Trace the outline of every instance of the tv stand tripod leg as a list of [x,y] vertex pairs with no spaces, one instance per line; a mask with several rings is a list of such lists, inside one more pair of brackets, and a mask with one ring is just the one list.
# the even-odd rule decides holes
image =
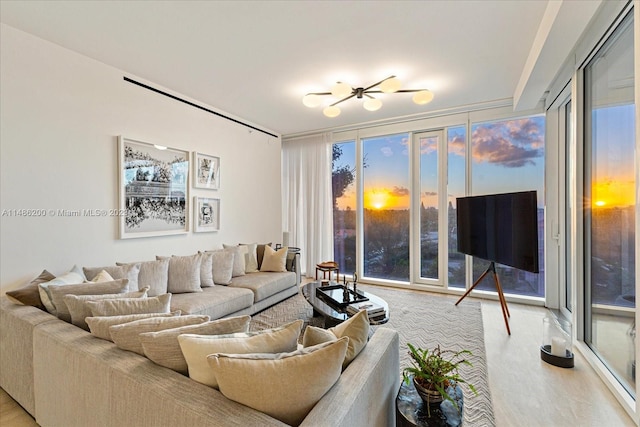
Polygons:
[[509,319],[510,315],[505,297],[497,275],[494,268],[493,273],[495,284],[497,289],[501,307],[503,316],[508,334],[511,335],[509,323]]
[[482,280],[491,270],[491,267],[489,267],[473,284],[459,299],[455,304],[456,306],[470,293],[474,290],[474,289]]

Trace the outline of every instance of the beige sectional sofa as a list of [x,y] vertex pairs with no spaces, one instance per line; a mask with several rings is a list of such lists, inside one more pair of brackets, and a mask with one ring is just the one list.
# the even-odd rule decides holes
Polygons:
[[[141,355],[120,349],[114,343],[96,338],[88,332],[35,307],[16,304],[3,295],[0,299],[0,386],[31,414],[41,426],[66,427],[79,426],[277,426],[283,423],[265,414],[228,399],[217,390],[196,382],[181,374],[158,365]],[[339,380],[315,406],[300,425],[307,426],[353,426],[364,425],[385,426],[394,424],[394,399],[399,386],[398,333],[381,327],[374,334],[365,348],[341,375]],[[299,292],[299,269],[290,268],[298,272],[260,272],[234,278],[231,285],[203,288],[202,292],[172,295],[171,310],[180,310],[185,314],[205,314],[214,319],[245,314],[253,314]]]

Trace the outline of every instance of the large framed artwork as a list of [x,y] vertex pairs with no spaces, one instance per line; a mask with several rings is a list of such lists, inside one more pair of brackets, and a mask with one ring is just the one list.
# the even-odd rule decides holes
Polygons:
[[120,222],[120,239],[169,235],[189,232],[189,152],[125,138],[121,136],[118,138],[119,160]]
[[194,199],[194,232],[210,232],[219,231],[220,227],[220,199],[214,198],[196,197]]
[[193,152],[194,178],[194,188],[214,189],[216,190],[220,188],[220,158],[196,152]]

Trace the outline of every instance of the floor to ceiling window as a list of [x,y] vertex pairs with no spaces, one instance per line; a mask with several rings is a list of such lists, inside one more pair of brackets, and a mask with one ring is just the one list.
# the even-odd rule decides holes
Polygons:
[[419,274],[419,279],[439,279],[439,236],[440,232],[439,209],[439,177],[438,156],[441,132],[425,132],[414,135],[414,140],[419,150],[419,200],[420,204],[419,211],[419,253],[418,257],[420,261]]
[[410,276],[409,243],[410,214],[409,157],[409,134],[399,134],[362,139],[363,166],[362,170],[363,182],[363,256],[364,276],[369,278],[400,281],[408,281]]
[[447,227],[448,249],[448,286],[465,289],[466,283],[466,256],[457,251],[457,237],[456,198],[466,196],[466,178],[467,126],[458,126],[447,129],[447,217],[448,223]]
[[[532,116],[523,118],[471,124],[471,181],[472,195],[479,195],[533,190],[537,190],[538,206],[539,265],[540,273],[535,274],[496,264],[500,283],[505,293],[538,297],[545,297],[544,278],[544,150],[545,116]],[[489,261],[473,259],[473,277],[477,278],[487,269]],[[486,279],[475,288],[494,291],[495,285],[492,280]]]
[[634,58],[633,16],[629,15],[584,68],[585,93],[584,132],[584,247],[585,341],[631,395],[635,397],[635,296],[636,278],[635,253],[636,241],[635,218],[636,166],[634,162],[635,143]]
[[350,274],[356,270],[356,194],[355,189],[356,167],[355,140],[333,144],[332,151],[332,182],[334,237],[334,259],[343,273]]

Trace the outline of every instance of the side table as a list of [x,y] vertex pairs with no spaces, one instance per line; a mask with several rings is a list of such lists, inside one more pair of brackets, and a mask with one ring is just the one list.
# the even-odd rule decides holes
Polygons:
[[458,427],[462,425],[463,402],[463,397],[462,390],[458,384],[455,388],[449,387],[448,392],[450,395],[454,396],[459,408],[456,408],[451,402],[446,400],[438,404],[431,404],[429,408],[416,391],[412,379],[409,384],[402,382],[396,399],[396,427]]

